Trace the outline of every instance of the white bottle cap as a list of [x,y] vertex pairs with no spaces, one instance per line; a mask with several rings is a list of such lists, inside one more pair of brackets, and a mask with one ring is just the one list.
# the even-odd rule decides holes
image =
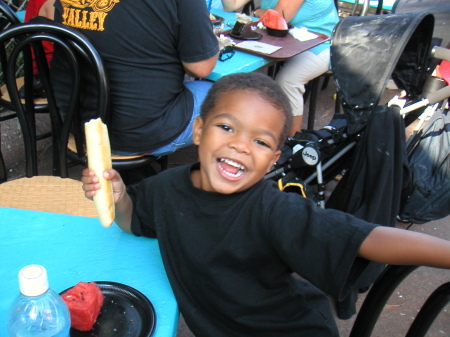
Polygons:
[[42,266],[38,265],[29,265],[22,268],[19,272],[19,283],[20,291],[23,295],[28,296],[38,296],[42,294],[47,291],[49,287],[46,269]]

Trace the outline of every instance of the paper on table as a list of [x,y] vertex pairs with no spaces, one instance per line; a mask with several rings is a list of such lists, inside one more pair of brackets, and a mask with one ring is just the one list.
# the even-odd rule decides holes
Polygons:
[[282,48],[283,47],[268,44],[256,41],[245,41],[236,45],[236,47],[240,47],[241,48],[255,51],[261,53],[266,54],[270,54]]
[[296,27],[295,27],[291,29],[290,28],[289,32],[294,38],[300,41],[306,41],[314,39],[318,37],[318,35],[308,31],[305,27],[300,28]]

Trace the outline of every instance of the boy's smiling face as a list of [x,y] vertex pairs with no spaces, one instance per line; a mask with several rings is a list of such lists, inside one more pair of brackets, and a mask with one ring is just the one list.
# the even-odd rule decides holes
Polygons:
[[224,194],[229,194],[244,191],[260,181],[278,159],[281,153],[278,149],[278,145],[285,121],[285,114],[255,92],[234,90],[224,94],[218,98],[215,106],[208,114],[205,120],[199,118],[195,121],[193,137],[194,144],[198,145],[198,149],[200,164],[200,171],[193,171],[191,175],[194,186],[210,192],[216,192]]

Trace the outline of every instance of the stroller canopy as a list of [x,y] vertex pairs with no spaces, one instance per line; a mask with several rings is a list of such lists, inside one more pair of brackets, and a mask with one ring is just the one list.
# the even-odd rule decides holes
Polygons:
[[402,13],[425,12],[433,14],[435,22],[433,34],[433,38],[440,39],[440,46],[450,48],[450,30],[448,26],[450,22],[450,0],[430,0],[426,1],[420,0],[398,0],[393,4],[392,12],[398,14]]
[[402,14],[376,15],[372,16],[350,16],[340,21],[334,30],[331,41],[331,64],[337,90],[348,124],[348,134],[354,134],[360,131],[367,123],[373,109],[377,106],[386,87],[388,81],[391,77],[400,89],[404,89],[409,95],[420,95],[426,76],[430,59],[429,55],[434,24],[434,16],[428,13],[406,13]]

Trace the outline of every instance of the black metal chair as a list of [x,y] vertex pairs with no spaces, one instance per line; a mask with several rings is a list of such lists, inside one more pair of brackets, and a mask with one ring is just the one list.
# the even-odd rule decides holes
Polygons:
[[[31,64],[31,48],[34,53],[37,66],[47,96],[52,128],[53,144],[53,174],[63,177],[68,177],[68,167],[73,164],[86,165],[86,159],[83,129],[79,112],[81,90],[81,86],[86,84],[86,80],[82,74],[87,71],[95,74],[96,117],[100,117],[108,126],[110,118],[108,106],[109,102],[109,90],[107,78],[101,57],[90,42],[81,34],[69,27],[55,23],[40,17],[40,22],[28,23],[13,27],[0,34],[0,45],[4,44],[11,39],[15,39],[19,41],[10,54],[6,75],[6,84],[11,97],[11,101],[18,115],[23,134],[26,156],[26,177],[37,175],[37,157],[34,114],[36,109],[32,96],[33,75]],[[51,83],[50,72],[41,41],[50,41],[62,52],[69,65],[67,76],[71,77],[71,94],[67,105],[68,109],[63,121],[60,115]],[[148,165],[152,162],[161,159],[150,155],[113,158],[113,167],[117,169],[128,169]],[[14,73],[17,58],[22,54],[24,58],[24,72],[25,100],[20,100]],[[68,148],[68,143],[75,144],[72,150]],[[162,160],[162,170],[164,167],[164,160]]]
[[[97,213],[93,203],[85,198],[81,182],[74,179],[67,178],[67,143],[71,129],[78,131],[81,126],[76,127],[78,93],[81,83],[79,65],[80,59],[86,59],[92,64],[98,80],[98,116],[107,120],[108,87],[102,64],[98,55],[86,39],[76,32],[59,25],[30,23],[13,26],[0,33],[0,47],[12,40],[16,41],[7,56],[6,70],[3,74],[14,110],[17,114],[25,145],[26,177],[4,182],[0,186],[0,192],[3,196],[0,201],[1,207],[9,207],[95,217]],[[36,132],[35,117],[36,107],[33,96],[33,82],[32,51],[33,50],[36,62],[47,96],[52,129],[53,151],[53,170],[54,176],[39,176],[37,168]],[[48,64],[41,41],[50,41],[63,47],[72,66],[72,70],[67,74],[73,81],[72,94],[70,100],[70,117],[63,122],[58,111],[50,82]],[[15,75],[19,57],[23,57],[25,95],[25,99],[20,99],[18,86]]]
[[[14,106],[11,101],[6,85],[3,85],[0,89],[1,93],[0,98],[0,106],[2,110],[0,117],[0,122],[11,120],[17,118],[17,113]],[[21,24],[19,18],[16,14],[4,1],[0,1],[0,27],[2,31]],[[0,67],[4,80],[6,75],[9,52],[17,42],[16,40],[12,39],[9,42],[0,46]],[[49,112],[46,98],[34,98],[35,108],[35,112],[40,113],[47,113]],[[18,87],[23,85],[23,78],[21,75],[23,72],[23,60],[19,58],[15,73],[17,83]],[[6,181],[7,179],[5,164],[0,149],[0,183]],[[51,132],[45,132],[36,136],[36,140],[40,140],[51,136]]]
[[[16,14],[4,1],[0,1],[0,27],[1,31],[5,30],[14,26],[21,24],[19,17]],[[6,86],[2,86],[1,89],[0,105],[4,110],[8,110],[10,113],[3,113],[0,117],[0,121],[3,121],[18,117],[11,102]],[[6,63],[7,65],[9,51],[16,42],[17,41],[11,40],[9,44],[1,46],[0,51],[1,72],[6,75]],[[46,98],[35,99],[36,109],[37,112],[48,112]],[[23,85],[23,79],[19,75],[23,70],[22,66],[23,62],[19,60],[20,64],[18,65],[16,74],[18,85]],[[45,135],[49,137],[49,134]]]
[[[6,181],[7,179],[6,167],[5,164],[1,149],[1,146],[0,148],[0,184]],[[1,143],[1,127],[0,129],[0,145]]]
[[20,20],[18,16],[16,14],[11,7],[9,7],[7,3],[1,0],[0,5],[0,12],[1,16],[0,21],[1,25],[0,27],[2,31],[12,25],[19,24],[20,24]]
[[[19,19],[11,8],[2,0],[0,3],[0,15],[1,13],[0,22],[0,29],[3,30],[15,24],[21,24]],[[5,182],[7,178],[6,168],[0,146],[0,183]],[[0,116],[0,122],[8,120],[17,117],[16,112],[4,111]],[[6,59],[6,52],[4,49],[0,49],[0,58],[2,66],[7,63],[2,61]],[[3,100],[0,96],[1,107],[7,108],[7,103],[3,104]],[[5,71],[5,67],[2,68],[3,73]],[[0,139],[1,141],[1,134]]]
[[[378,319],[386,303],[394,291],[409,274],[418,268],[417,266],[388,266],[382,274],[378,278],[369,291],[358,313],[349,337],[370,337]],[[428,298],[421,308],[405,336],[408,337],[424,337],[434,321],[450,300],[450,282],[446,282],[438,287]]]
[[[15,39],[16,43],[10,53],[7,64],[7,68],[4,76],[13,107],[17,114],[22,131],[24,141],[26,161],[26,176],[31,177],[38,174],[37,159],[35,114],[36,108],[34,103],[33,92],[32,49],[35,56],[36,64],[47,95],[51,124],[53,143],[53,162],[54,174],[67,178],[67,145],[70,132],[72,128],[72,123],[77,111],[79,90],[81,83],[78,57],[90,58],[90,62],[97,65],[96,70],[99,78],[104,77],[104,83],[99,84],[99,104],[98,113],[103,119],[106,115],[107,93],[107,84],[100,58],[90,50],[90,46],[79,34],[60,26],[45,24],[28,23],[12,27],[0,34],[0,47]],[[49,41],[62,46],[72,67],[70,75],[73,83],[69,117],[63,122],[60,116],[50,82],[49,70],[42,45],[42,41]],[[21,100],[15,74],[17,65],[17,59],[23,56],[25,100]],[[75,133],[81,130],[81,126],[73,128]]]

